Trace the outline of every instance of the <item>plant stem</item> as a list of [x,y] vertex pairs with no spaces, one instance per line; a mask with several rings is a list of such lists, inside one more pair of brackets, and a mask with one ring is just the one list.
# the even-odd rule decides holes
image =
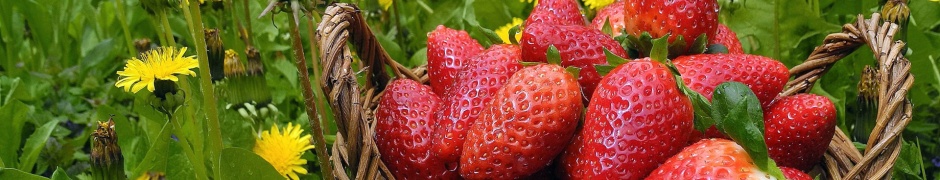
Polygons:
[[195,46],[199,62],[200,80],[201,89],[204,101],[203,104],[208,121],[208,132],[210,148],[209,149],[209,158],[212,163],[212,168],[215,178],[221,178],[220,163],[219,157],[223,147],[221,135],[221,131],[214,87],[211,82],[211,78],[209,70],[209,63],[207,57],[207,51],[204,38],[202,19],[198,2],[189,2],[189,8],[184,8],[184,15],[190,18],[189,24],[191,28]]
[[[191,105],[191,98],[195,97],[190,83],[189,82],[189,77],[183,77],[179,78],[179,86],[185,94],[186,102],[182,104],[183,116],[188,122],[192,122],[198,119],[194,116],[195,106]],[[176,44],[172,34],[172,30],[169,24],[168,18],[166,11],[162,11],[160,17],[164,30],[166,41],[171,47],[175,47]],[[204,158],[201,154],[195,155],[197,154],[190,155],[188,154],[190,160],[193,161],[193,165],[197,172],[202,171],[202,179],[208,179],[205,168],[205,166],[201,163],[204,162]],[[187,145],[185,149],[192,151],[195,151],[193,147],[201,146],[201,144],[190,144],[186,141],[182,143]],[[177,126],[175,129],[180,129],[178,124],[174,123],[172,124]],[[194,138],[202,138],[202,134],[195,134],[200,136]],[[197,174],[197,179],[200,179],[199,174]],[[185,139],[189,135],[179,139]],[[178,117],[176,121],[181,121]],[[190,18],[186,17],[188,21]]]
[[179,118],[173,118],[174,116],[168,115],[168,121],[171,125],[170,127],[172,132],[178,135],[178,139],[180,143],[184,145],[184,152],[193,165],[196,177],[195,179],[208,179],[206,172],[205,166],[201,164],[202,160],[197,157],[196,154],[192,148],[189,148],[190,143],[186,137],[190,137],[192,133],[186,134],[182,129]]
[[[239,19],[238,18],[236,10],[235,12],[235,7],[233,3],[231,2],[234,0],[224,0],[223,5],[224,3],[225,9],[224,7],[225,10],[230,12],[230,16],[229,17],[233,24],[234,24],[235,28],[236,31],[239,36],[244,35],[241,33],[243,29]],[[243,39],[245,43],[246,48],[249,44],[247,44],[247,40],[244,40],[244,36]]]
[[250,10],[248,2],[250,0],[242,0],[243,4],[245,20],[245,30],[246,34],[245,40],[246,46],[251,45],[252,45],[251,40],[252,42],[251,36],[252,32],[251,23]]
[[[311,39],[309,43],[310,45],[311,58],[313,67],[314,79],[320,82],[322,73],[320,72],[322,68],[319,63],[319,47],[315,40]],[[324,115],[323,117],[328,119],[323,122],[332,122],[332,114],[329,108],[324,107],[328,101],[326,100],[325,95],[320,88],[313,88],[315,97],[318,103],[317,103],[318,112],[322,111]],[[316,23],[314,23],[314,19],[316,16],[311,12],[306,12],[307,16],[306,20],[308,27],[312,27],[307,29],[308,36],[311,38],[316,38],[316,31],[314,31]],[[324,129],[324,134],[333,134],[336,132],[329,132],[329,128]],[[321,86],[318,82],[317,86]]]
[[115,4],[117,12],[117,16],[120,23],[121,24],[124,35],[126,45],[128,49],[128,52],[131,57],[137,56],[137,52],[135,47],[133,43],[133,40],[131,36],[126,18],[125,7],[126,6],[124,0],[118,0],[120,1],[115,1]]
[[164,43],[168,43],[166,44],[171,47],[175,47],[176,45],[175,40],[172,33],[172,30],[169,24],[168,17],[166,11],[160,11],[159,17],[161,20],[162,25],[164,34],[165,39],[166,38]]
[[[297,21],[294,15],[290,13],[288,22],[290,25],[290,38],[292,42],[292,47],[296,60],[296,64],[301,80],[303,91],[304,101],[305,99],[306,110],[312,131],[311,133],[315,142],[315,148],[321,168],[322,177],[332,178],[332,168],[328,157],[327,156],[325,141],[319,119],[314,100],[313,91],[311,86],[307,69],[306,61],[300,36]],[[293,13],[298,13],[296,9]]]

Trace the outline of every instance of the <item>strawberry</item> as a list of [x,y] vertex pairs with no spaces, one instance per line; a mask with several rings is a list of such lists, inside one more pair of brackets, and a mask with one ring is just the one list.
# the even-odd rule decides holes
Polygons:
[[624,8],[627,1],[617,1],[605,7],[598,11],[595,17],[592,22],[592,25],[595,29],[602,30],[604,25],[605,21],[609,21],[613,35],[614,36],[619,36],[624,28]]
[[675,79],[665,65],[647,58],[626,63],[614,68],[600,83],[586,111],[584,124],[573,142],[562,156],[560,164],[566,178],[577,179],[641,179],[687,144],[689,135],[693,130],[693,110],[691,102],[685,95],[681,93],[676,85]]
[[375,140],[382,160],[397,179],[451,179],[456,177],[456,173],[447,170],[438,158],[430,152],[432,127],[435,123],[431,118],[433,112],[437,111],[441,100],[432,92],[430,87],[409,79],[399,79],[391,82],[388,86],[379,102],[375,115],[376,119]]
[[789,72],[785,65],[775,60],[757,55],[739,54],[698,54],[700,55],[680,56],[674,60],[675,65],[681,75],[684,82],[690,88],[701,94],[710,100],[715,87],[722,83],[730,81],[735,81],[740,82],[748,86],[755,94],[761,103],[763,108],[766,109],[777,95],[781,92],[789,77]]
[[542,24],[565,25],[585,25],[578,3],[574,0],[540,0],[531,12],[524,24],[524,27],[528,27],[533,24]]
[[568,25],[552,25],[536,24],[525,28],[520,42],[522,48],[523,60],[530,62],[546,62],[546,51],[550,45],[554,45],[559,51],[561,59],[561,65],[567,67],[571,66],[581,68],[578,80],[581,86],[585,96],[585,100],[590,99],[590,97],[601,78],[597,73],[594,66],[596,64],[606,64],[605,48],[617,55],[621,57],[627,57],[625,50],[614,40],[599,30],[584,26]]
[[428,34],[427,49],[427,59],[428,63],[427,67],[431,85],[435,94],[442,95],[447,87],[452,86],[459,73],[470,58],[483,51],[483,47],[475,40],[471,38],[467,32],[455,30],[439,25],[435,30]]
[[792,96],[784,97],[776,102],[764,113],[765,121],[765,139],[770,157],[776,161],[778,165],[796,168],[803,170],[809,170],[821,160],[835,132],[836,118],[836,112],[834,104],[826,97],[810,94],[798,94]]
[[644,32],[649,32],[653,38],[661,37],[667,34],[671,33],[669,40],[670,43],[674,42],[677,36],[683,36],[686,45],[691,45],[698,36],[704,34],[708,37],[714,36],[716,31],[717,25],[718,6],[716,0],[635,0],[627,2],[624,9],[625,19],[625,28],[627,33],[638,37]]
[[744,54],[742,46],[734,31],[733,31],[728,27],[722,24],[718,24],[717,29],[715,36],[709,36],[709,44],[720,44],[726,47],[728,51],[728,54]]
[[461,72],[455,84],[450,88],[446,89],[441,110],[435,115],[435,120],[438,124],[433,135],[433,151],[452,169],[456,169],[467,130],[476,120],[485,103],[490,101],[490,96],[506,83],[511,75],[523,67],[519,62],[521,58],[521,51],[517,45],[500,44],[494,45],[473,58],[467,66],[465,70]]
[[575,78],[558,65],[541,64],[522,69],[514,74],[505,85],[498,90],[480,113],[479,118],[469,130],[460,161],[459,173],[466,179],[515,179],[528,176],[548,166],[569,142],[577,126],[583,106],[578,85]]
[[666,179],[670,180],[701,179],[770,179],[771,176],[761,170],[756,166],[751,158],[741,146],[732,141],[723,139],[705,139],[687,147],[677,154],[669,159],[654,171],[645,179],[650,180],[655,180]]
[[779,167],[780,169],[783,173],[787,180],[812,180],[813,178],[809,175],[799,170],[793,168],[785,167]]
[[[789,76],[789,72],[785,65],[775,60],[760,56],[755,55],[737,54],[702,54],[698,55],[681,56],[675,59],[674,62],[681,75],[684,82],[688,87],[704,96],[710,100],[715,87],[722,83],[729,81],[735,81],[743,83],[751,88],[765,109],[782,90]],[[690,142],[693,143],[703,138],[729,138],[720,132],[714,127],[710,127],[706,132],[704,136],[699,132],[694,132]]]

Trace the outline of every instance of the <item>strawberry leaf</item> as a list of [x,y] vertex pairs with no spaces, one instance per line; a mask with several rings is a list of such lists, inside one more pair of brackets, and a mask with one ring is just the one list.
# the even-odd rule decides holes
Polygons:
[[610,23],[609,18],[605,18],[604,24],[603,25],[601,29],[601,31],[605,34],[609,36],[613,36],[613,32],[612,27]]
[[764,134],[763,113],[759,102],[755,94],[744,84],[737,82],[725,82],[716,87],[713,93],[712,106],[712,117],[714,118],[717,128],[729,136],[736,142],[744,148],[760,169],[779,179],[785,179],[782,173],[773,160],[769,158],[767,147],[764,138]]
[[702,34],[697,37],[693,43],[689,48],[688,54],[701,54],[705,52],[708,41],[708,37],[704,34]]
[[540,64],[543,64],[539,62],[527,62],[523,61],[519,63],[524,67],[528,67],[533,66]]
[[728,52],[728,51],[727,47],[721,44],[711,44],[713,45],[709,45],[707,49],[704,53],[707,54],[727,54]]
[[621,48],[625,49],[626,50],[629,57],[627,57],[633,59],[638,58],[638,54],[636,50],[637,49],[631,49],[631,44],[630,35],[623,29],[621,29],[621,34],[612,38],[620,44]]
[[608,65],[598,64],[593,66],[595,66],[595,69],[600,76],[605,76],[615,68],[616,68],[616,66]]
[[715,122],[712,113],[712,104],[704,96],[685,85],[677,68],[671,61],[667,60],[665,64],[672,73],[674,77],[677,86],[680,91],[689,98],[692,103],[694,112],[694,128],[704,133],[707,129],[715,124]]
[[521,25],[516,25],[509,30],[508,35],[511,44],[517,45],[519,44],[517,39],[515,38],[517,34],[521,32]]
[[604,48],[604,50],[606,58],[608,64],[612,66],[616,66],[629,62],[629,60],[619,56],[615,54],[608,50],[609,49]]
[[677,80],[677,84],[681,92],[687,96],[691,101],[693,106],[694,118],[694,128],[704,134],[707,129],[714,125],[715,125],[715,121],[711,113],[713,108],[711,103],[704,96],[697,92],[687,87],[682,80],[680,76],[676,75]]
[[[685,39],[682,35],[677,35],[672,43],[668,43],[669,55],[668,57],[673,58],[677,57],[680,55],[688,54],[687,49],[688,45],[686,44]],[[669,37],[670,35],[671,34],[667,34],[662,37]]]
[[668,43],[668,39],[669,35],[668,34],[660,38],[652,40],[652,48],[650,51],[649,57],[655,61],[664,62],[668,60],[668,57],[670,49],[667,49]]
[[565,70],[566,71],[570,74],[576,79],[578,79],[580,75],[581,68],[580,68],[573,66],[568,66],[570,67],[566,67]]
[[561,59],[559,50],[553,45],[550,45],[547,50],[546,53],[546,59],[549,64],[552,64],[561,65]]
[[637,51],[637,58],[646,57],[650,57],[650,50],[653,46],[652,41],[652,36],[648,32],[644,32],[639,36],[627,35],[626,39],[629,40],[628,47],[629,50]]
[[[493,30],[485,28],[481,26],[477,25],[472,25],[475,29],[475,30],[483,33],[489,42],[487,44],[494,44],[507,43],[502,41],[502,40]],[[509,36],[512,37],[514,36]]]

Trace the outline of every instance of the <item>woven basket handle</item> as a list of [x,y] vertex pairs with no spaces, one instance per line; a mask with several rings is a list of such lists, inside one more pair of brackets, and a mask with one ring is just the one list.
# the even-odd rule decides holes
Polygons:
[[[319,43],[323,76],[321,76],[320,85],[327,97],[334,114],[338,131],[336,140],[332,148],[333,153],[330,160],[334,165],[336,179],[395,179],[382,162],[373,138],[375,124],[373,111],[384,87],[391,79],[384,67],[390,66],[397,77],[427,81],[423,68],[413,70],[405,67],[393,60],[381,46],[364,20],[358,8],[354,4],[337,3],[328,6],[318,27],[317,39]],[[357,65],[365,74],[365,83],[361,88],[357,82],[357,71],[352,68]],[[356,52],[361,62],[356,65],[347,42],[356,47]]]
[[831,68],[834,63],[855,51],[860,46],[867,43],[876,56],[878,72],[878,108],[877,123],[870,136],[864,155],[857,151],[851,140],[836,126],[836,132],[825,156],[825,168],[832,179],[890,179],[890,172],[900,151],[902,131],[911,120],[912,106],[906,95],[913,83],[913,77],[910,73],[910,62],[903,56],[904,42],[892,40],[898,29],[898,25],[888,22],[881,23],[880,14],[874,13],[871,19],[865,19],[862,15],[858,15],[858,21],[854,24],[844,24],[842,32],[828,35],[824,40],[824,44],[817,47],[805,62],[790,69],[793,80],[787,83],[788,88],[783,91],[778,97],[809,92],[817,80]]

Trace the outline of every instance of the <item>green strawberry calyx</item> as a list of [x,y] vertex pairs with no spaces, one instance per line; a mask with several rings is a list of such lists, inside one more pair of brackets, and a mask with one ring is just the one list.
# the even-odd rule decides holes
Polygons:
[[[686,44],[685,39],[682,35],[678,35],[673,42],[668,44],[668,58],[674,58],[683,55],[699,54],[706,53],[708,37],[704,34],[700,34],[691,45]],[[655,40],[649,32],[644,32],[638,36],[628,35],[624,38],[614,38],[617,39],[624,40],[629,42],[623,42],[620,44],[627,44],[626,47],[632,52],[637,52],[637,57],[651,57],[656,48],[653,47],[655,43],[653,41]],[[656,39],[667,38],[672,34],[667,34]]]
[[704,53],[705,54],[728,54],[728,49],[725,45],[719,44],[710,44],[707,49]]
[[621,57],[615,54],[606,48],[604,48],[607,64],[595,64],[594,66],[599,75],[604,76],[605,76],[616,67],[622,64],[624,64],[631,61],[623,57]]
[[517,26],[513,26],[508,32],[508,35],[510,42],[507,42],[517,46],[519,43],[517,39],[515,38],[516,36],[516,34],[520,33],[522,29],[521,25],[515,25]]

